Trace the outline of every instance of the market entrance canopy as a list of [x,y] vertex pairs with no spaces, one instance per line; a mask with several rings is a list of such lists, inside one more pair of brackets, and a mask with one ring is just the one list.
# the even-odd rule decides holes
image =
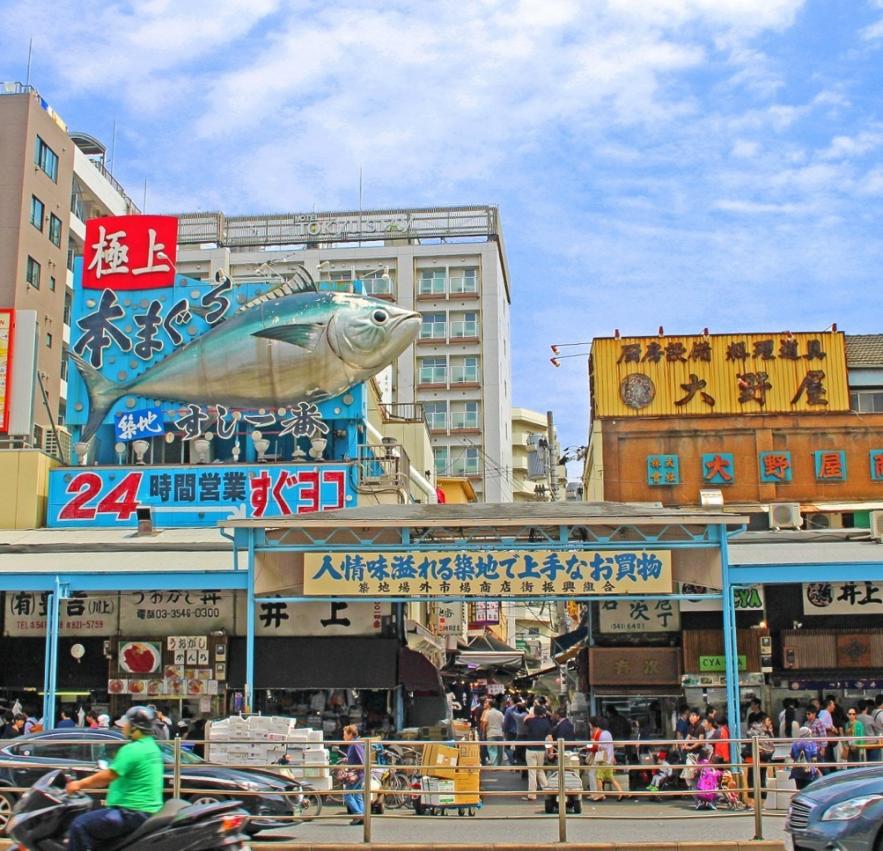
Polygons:
[[725,528],[745,525],[748,518],[720,512],[666,508],[654,503],[527,503],[466,505],[387,505],[323,512],[291,518],[233,519],[221,523],[234,529],[238,545],[254,551],[255,593],[261,595],[285,594],[337,597],[437,598],[504,597],[576,597],[631,594],[670,594],[676,581],[718,589],[723,588],[720,549]]

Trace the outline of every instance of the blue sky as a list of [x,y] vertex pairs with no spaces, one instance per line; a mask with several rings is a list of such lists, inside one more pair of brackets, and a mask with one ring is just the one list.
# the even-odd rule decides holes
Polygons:
[[585,443],[588,412],[586,361],[572,357],[556,370],[549,363],[549,344],[609,335],[654,333],[661,324],[669,333],[823,329],[834,322],[849,333],[883,331],[876,311],[883,260],[883,0],[513,0],[300,2],[242,0],[55,3],[50,14],[38,3],[0,0],[0,79],[24,79],[29,36],[35,41],[31,80],[71,126],[109,140],[117,121],[115,172],[139,204],[148,179],[148,210],[219,209],[231,214],[356,207],[359,167],[363,169],[365,207],[492,203],[500,205],[513,279],[512,339],[514,404],[555,412],[564,445]]

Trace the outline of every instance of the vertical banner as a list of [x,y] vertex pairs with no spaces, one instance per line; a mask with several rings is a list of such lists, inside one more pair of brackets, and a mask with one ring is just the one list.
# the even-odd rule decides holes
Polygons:
[[10,411],[10,394],[13,357],[14,312],[12,309],[0,309],[0,434],[8,431]]

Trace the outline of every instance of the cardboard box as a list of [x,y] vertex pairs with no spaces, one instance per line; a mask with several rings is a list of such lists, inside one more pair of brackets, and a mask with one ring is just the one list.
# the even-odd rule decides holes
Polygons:
[[328,765],[329,761],[329,757],[328,752],[323,749],[319,750],[307,750],[303,751],[303,761],[305,765]]
[[455,796],[455,803],[459,805],[475,805],[479,803],[480,799],[480,771],[477,769],[457,769],[454,780]]
[[421,779],[421,797],[422,803],[426,806],[450,806],[455,804],[455,794],[454,781],[424,775]]
[[460,742],[457,744],[458,758],[457,766],[478,766],[481,764],[480,759],[480,744],[477,742]]
[[454,779],[459,754],[457,748],[448,745],[432,743],[425,746],[422,754],[423,773],[430,777],[450,780]]

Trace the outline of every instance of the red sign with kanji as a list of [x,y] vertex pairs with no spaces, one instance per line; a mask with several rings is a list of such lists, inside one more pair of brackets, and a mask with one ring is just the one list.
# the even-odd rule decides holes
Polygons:
[[138,290],[173,286],[176,272],[178,220],[173,216],[136,215],[97,218],[87,221],[84,256],[83,287],[89,289]]

